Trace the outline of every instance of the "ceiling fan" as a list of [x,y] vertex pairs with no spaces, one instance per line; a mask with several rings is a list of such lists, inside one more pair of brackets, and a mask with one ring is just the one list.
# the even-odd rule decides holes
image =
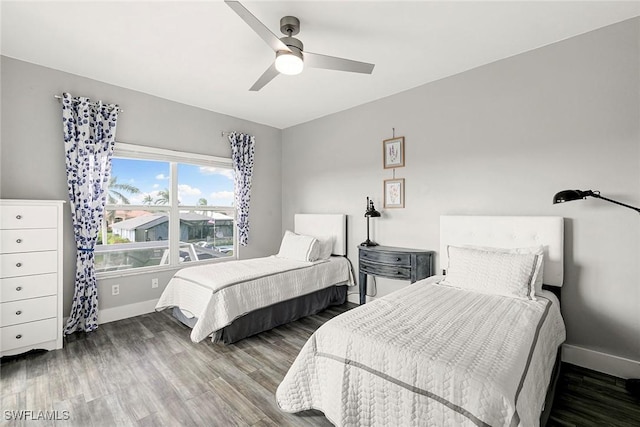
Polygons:
[[262,75],[249,90],[258,91],[273,79],[280,73],[291,75],[299,74],[303,69],[305,65],[310,67],[360,73],[371,74],[375,65],[362,62],[304,51],[302,42],[293,36],[300,32],[300,22],[298,18],[291,16],[285,16],[280,21],[280,30],[285,36],[280,39],[242,5],[237,1],[224,0],[226,4],[234,10],[276,53],[275,61]]

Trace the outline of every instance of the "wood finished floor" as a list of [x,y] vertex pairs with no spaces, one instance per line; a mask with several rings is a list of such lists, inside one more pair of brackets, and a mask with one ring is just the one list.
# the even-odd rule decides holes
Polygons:
[[[353,307],[347,304],[275,329],[229,346],[204,341],[198,344],[190,342],[188,329],[163,312],[150,314],[103,325],[96,332],[89,334],[75,334],[67,339],[62,350],[3,359],[0,368],[2,418],[0,425],[129,426],[332,426],[320,412],[314,411],[294,415],[280,412],[275,403],[274,392],[301,347],[314,330],[330,318]],[[559,384],[559,395],[551,415],[550,426],[640,426],[640,403],[625,392],[623,380],[570,365],[564,365]],[[34,421],[26,422],[6,421],[6,410],[31,410],[68,411],[70,419],[65,421]]]

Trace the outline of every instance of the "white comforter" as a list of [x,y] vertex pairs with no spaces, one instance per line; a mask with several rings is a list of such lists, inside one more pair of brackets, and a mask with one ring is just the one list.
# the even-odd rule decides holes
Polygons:
[[432,283],[438,279],[430,278],[348,312],[331,320],[316,331],[305,345],[277,390],[276,397],[281,410],[295,412],[313,408],[321,410],[336,426],[487,426],[537,426],[558,347],[565,339],[565,330],[557,299],[549,292],[535,302],[466,291]]
[[351,270],[347,259],[343,257],[332,257],[328,260],[313,262],[298,261],[271,256],[267,257],[189,267],[178,271],[170,281],[156,305],[156,310],[175,306],[197,318],[191,334],[191,341],[198,342],[228,325],[235,319],[251,311],[338,284],[352,284]]

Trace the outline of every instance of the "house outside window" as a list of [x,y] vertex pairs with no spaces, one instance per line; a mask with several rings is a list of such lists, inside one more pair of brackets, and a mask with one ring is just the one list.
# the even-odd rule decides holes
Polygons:
[[117,143],[112,162],[112,170],[108,190],[108,200],[101,233],[95,249],[96,269],[101,276],[107,276],[112,272],[131,272],[178,267],[185,263],[212,262],[236,257],[236,244],[233,171],[231,159]]

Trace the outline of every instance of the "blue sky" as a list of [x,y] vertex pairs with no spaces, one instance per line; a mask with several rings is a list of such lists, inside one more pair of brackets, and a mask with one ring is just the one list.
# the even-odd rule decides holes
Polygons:
[[[198,200],[202,198],[206,199],[209,206],[233,206],[233,191],[234,187],[232,170],[212,167],[206,167],[181,163],[178,166],[178,188],[180,205],[198,205]],[[170,188],[169,178],[170,170],[168,162],[113,158],[111,176],[117,178],[117,183],[134,185],[142,192],[136,195],[126,194],[132,204],[141,204],[146,195],[151,195],[155,200],[159,191]]]

